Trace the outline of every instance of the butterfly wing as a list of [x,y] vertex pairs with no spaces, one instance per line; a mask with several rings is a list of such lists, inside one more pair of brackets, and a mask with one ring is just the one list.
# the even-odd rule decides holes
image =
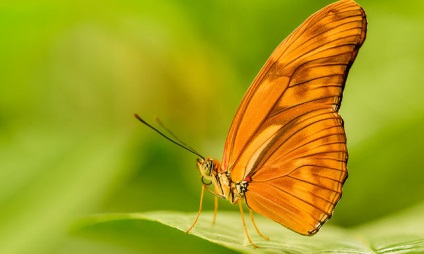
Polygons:
[[222,166],[223,170],[231,172],[231,179],[236,182],[246,179],[249,183],[245,197],[248,206],[255,211],[299,233],[308,235],[315,233],[326,220],[331,217],[334,207],[341,196],[342,186],[347,177],[347,150],[343,122],[338,112],[347,75],[360,47],[365,39],[367,22],[364,10],[352,0],[341,0],[322,9],[310,17],[303,23],[278,46],[263,67],[245,95],[236,113],[226,141]]

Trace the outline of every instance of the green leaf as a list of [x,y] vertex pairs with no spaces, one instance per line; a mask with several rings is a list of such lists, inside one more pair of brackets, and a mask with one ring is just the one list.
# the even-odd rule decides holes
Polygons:
[[376,253],[424,253],[424,203],[420,203],[420,204],[395,214],[367,224],[355,228],[352,232],[357,234],[361,234],[363,238],[367,240]]
[[[240,214],[236,212],[219,212],[216,223],[212,225],[211,221],[213,216],[213,212],[203,212],[190,234],[205,240],[238,252],[249,253],[321,253],[325,252],[340,253],[416,253],[424,251],[424,205],[420,205],[412,209],[357,228],[347,229],[326,224],[314,237],[307,237],[299,235],[261,216],[256,216],[256,222],[262,232],[271,238],[267,241],[261,238],[255,231],[251,223],[248,223],[248,231],[254,243],[261,248],[254,249],[248,242],[241,221]],[[138,241],[161,242],[151,238],[151,226],[160,232],[162,230],[163,234],[158,234],[164,239],[164,243],[170,241],[180,245],[191,240],[189,236],[180,235],[178,240],[172,239],[170,233],[163,229],[162,224],[185,232],[191,225],[196,215],[195,213],[184,213],[172,211],[153,211],[155,212],[120,214],[105,214],[97,215],[83,219],[76,224],[77,233],[101,234],[105,229],[118,235],[123,231],[138,235]],[[142,223],[130,227],[128,223],[137,221]],[[158,250],[164,247],[157,244]]]

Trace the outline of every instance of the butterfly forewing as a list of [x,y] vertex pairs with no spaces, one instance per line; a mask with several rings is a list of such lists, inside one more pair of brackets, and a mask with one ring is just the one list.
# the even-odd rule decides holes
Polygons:
[[280,44],[272,54],[253,82],[242,101],[231,126],[226,142],[222,166],[224,171],[230,171],[232,181],[236,182],[249,179],[245,198],[248,206],[255,211],[301,234],[313,234],[332,214],[334,207],[341,196],[342,186],[347,176],[347,150],[343,122],[338,112],[347,75],[360,47],[365,39],[366,29],[366,21],[365,14],[361,7],[351,0],[342,0],[326,7],[311,16]]

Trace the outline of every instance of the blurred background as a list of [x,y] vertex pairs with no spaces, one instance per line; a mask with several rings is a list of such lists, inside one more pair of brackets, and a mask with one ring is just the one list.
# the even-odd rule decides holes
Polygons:
[[[228,129],[237,107],[249,85],[275,47],[308,16],[333,1],[282,0],[278,1],[263,0],[149,1],[1,1],[0,9],[0,253],[136,253],[147,250],[136,244],[99,236],[86,238],[71,231],[72,224],[81,217],[96,213],[139,212],[156,210],[197,211],[201,184],[194,156],[165,140],[138,122],[132,115],[136,112],[152,124],[156,116],[180,138],[206,156],[221,158]],[[407,1],[401,5],[396,1],[359,1],[367,12],[369,25],[367,39],[350,73],[345,90],[341,111],[345,121],[349,150],[349,177],[344,189],[344,195],[330,223],[346,227],[353,227],[418,204],[423,201],[424,185],[423,147],[424,141],[424,94],[422,68],[424,64],[424,1]],[[213,209],[213,198],[207,194],[203,209]],[[238,209],[222,201],[219,209]]]

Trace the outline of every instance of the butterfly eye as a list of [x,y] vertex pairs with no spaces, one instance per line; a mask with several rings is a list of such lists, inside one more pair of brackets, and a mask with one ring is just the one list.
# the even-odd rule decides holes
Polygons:
[[205,178],[209,180],[211,177],[213,169],[213,162],[210,158],[204,159],[200,159],[200,157],[197,161],[197,164],[199,169],[202,176],[202,182],[204,177]]

